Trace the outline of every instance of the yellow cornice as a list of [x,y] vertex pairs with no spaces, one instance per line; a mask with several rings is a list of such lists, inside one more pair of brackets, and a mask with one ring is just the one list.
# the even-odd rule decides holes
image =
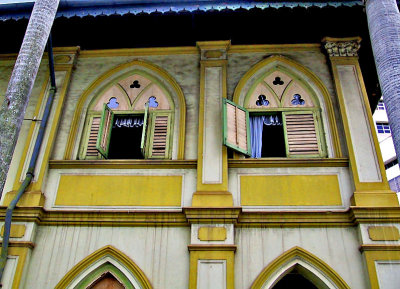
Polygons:
[[321,45],[312,43],[313,44],[272,44],[250,45],[232,45],[229,50],[227,54],[242,53],[253,53],[260,52],[269,53],[286,52],[297,51],[295,52],[304,51],[316,51],[321,52]]
[[350,226],[354,226],[354,222],[349,217],[348,212],[335,212],[329,211],[323,212],[319,211],[309,212],[270,212],[242,212],[239,218],[237,226],[242,227],[258,227],[262,226],[275,227],[297,227],[301,226],[306,227],[321,227],[332,226],[337,227]]
[[[9,243],[9,247],[13,247],[26,248],[32,249],[36,246],[35,245],[33,242],[27,241],[12,241]],[[0,242],[0,246],[2,246],[2,242]]]
[[86,58],[93,57],[104,57],[127,56],[141,56],[162,55],[185,54],[197,54],[199,53],[197,48],[193,46],[188,47],[167,47],[145,48],[119,49],[91,50],[84,50],[80,52],[80,57]]
[[220,41],[200,41],[196,42],[196,46],[201,50],[218,50],[216,49],[228,50],[231,45],[231,44],[230,40],[222,40]]
[[73,169],[77,168],[82,169],[89,169],[87,168],[95,169],[195,169],[197,166],[197,160],[166,160],[147,159],[143,160],[49,160],[49,169]]
[[228,159],[228,168],[255,168],[278,167],[348,167],[350,161],[346,158],[337,158],[319,159],[315,158],[305,159],[276,158],[275,158],[270,158],[266,159]]
[[208,223],[212,222],[219,223],[219,222],[226,223],[237,223],[241,209],[240,207],[234,207],[212,208],[188,207],[183,208],[184,213],[189,223]]
[[372,223],[376,222],[381,223],[385,223],[400,222],[400,207],[351,207],[349,211],[349,217],[356,223]]
[[361,245],[359,249],[361,251],[359,252],[370,251],[400,251],[400,245],[391,245],[387,244],[381,245],[372,244],[370,245]]
[[223,245],[225,244],[213,245],[206,244],[204,245],[188,245],[188,250],[191,251],[208,251],[206,252],[213,251],[231,251],[235,252],[237,248],[237,246],[235,245]]

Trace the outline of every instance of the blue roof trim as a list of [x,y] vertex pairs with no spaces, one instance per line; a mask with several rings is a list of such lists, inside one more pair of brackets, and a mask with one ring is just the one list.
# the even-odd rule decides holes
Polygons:
[[[239,1],[232,1],[228,0],[222,1],[210,1],[206,0],[200,1],[180,0],[170,1],[166,0],[156,1],[130,0],[122,2],[122,1],[111,0],[106,1],[102,0],[61,0],[60,4],[56,17],[73,17],[123,15],[128,14],[150,14],[155,12],[162,13],[174,12],[179,13],[183,12],[206,11],[236,10],[241,9],[249,10],[255,8],[263,9],[272,8],[278,9],[284,7],[291,8],[302,7],[304,8],[317,7],[321,8],[326,7],[344,7],[363,6],[363,0],[322,1],[273,1],[275,2],[247,1],[243,0]],[[29,18],[33,6],[33,2],[24,2],[26,3],[0,5],[0,20],[18,19]]]

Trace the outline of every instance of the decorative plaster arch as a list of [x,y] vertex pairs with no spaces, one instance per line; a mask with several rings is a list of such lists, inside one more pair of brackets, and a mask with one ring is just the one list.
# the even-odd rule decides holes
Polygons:
[[334,157],[342,157],[336,122],[331,97],[326,87],[318,76],[313,72],[307,68],[293,60],[280,55],[273,55],[259,62],[249,69],[241,79],[235,89],[233,96],[233,101],[239,105],[243,105],[244,98],[247,93],[246,89],[250,89],[251,83],[257,75],[267,71],[266,68],[275,68],[278,66],[284,67],[291,71],[295,75],[302,75],[309,79],[315,89],[319,92],[318,94],[322,96],[322,100],[326,110],[329,125],[328,128],[332,136],[332,142]]
[[106,82],[122,71],[131,68],[142,67],[150,71],[166,82],[176,95],[178,101],[177,105],[179,110],[179,127],[178,148],[177,159],[184,159],[186,112],[186,104],[183,92],[179,85],[171,75],[164,69],[146,61],[140,60],[133,60],[133,61],[119,65],[108,71],[103,74],[94,81],[90,85],[82,94],[79,100],[75,110],[68,139],[64,156],[64,160],[69,160],[74,158],[74,152],[78,135],[80,121],[85,105],[92,94],[94,92]]
[[322,289],[351,289],[342,278],[326,263],[314,255],[299,247],[294,247],[284,253],[269,264],[258,276],[251,286],[251,289],[270,289],[288,272],[295,266],[299,266],[303,268],[316,278],[322,286]]
[[[60,281],[54,289],[67,289],[71,288],[80,282],[89,274],[104,264],[108,262],[112,263],[113,261],[119,264],[133,276],[138,286],[141,286],[136,289],[153,289],[149,281],[143,272],[130,258],[120,251],[112,246],[109,245],[99,249],[88,256],[73,267]],[[91,265],[96,265],[93,269]]]

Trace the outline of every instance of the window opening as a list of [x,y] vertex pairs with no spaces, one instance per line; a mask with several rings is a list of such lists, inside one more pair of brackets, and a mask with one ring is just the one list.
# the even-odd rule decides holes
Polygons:
[[384,134],[388,133],[392,133],[391,132],[389,124],[386,124],[381,123],[377,124],[377,127],[378,133]]
[[295,269],[294,270],[284,276],[272,289],[290,289],[294,288],[301,289],[318,289],[312,282],[307,279]]
[[266,115],[250,115],[250,123],[251,145],[251,158],[272,157],[286,157],[285,139],[282,121],[282,115],[280,112]]
[[144,159],[143,155],[141,151],[141,143],[144,119],[144,115],[115,115],[114,122],[111,133],[108,155],[108,159]]

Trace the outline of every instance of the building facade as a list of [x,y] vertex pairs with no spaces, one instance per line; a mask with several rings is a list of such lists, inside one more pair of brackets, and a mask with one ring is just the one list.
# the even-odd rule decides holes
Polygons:
[[[78,47],[54,47],[55,77],[57,89],[34,173],[34,179],[14,209],[7,260],[2,281],[3,288],[159,288],[200,289],[313,288],[396,289],[400,283],[400,211],[398,199],[385,177],[385,163],[378,151],[379,143],[358,56],[360,37],[326,38],[320,43],[234,45],[228,40],[199,41],[193,46],[82,50]],[[2,217],[20,187],[28,168],[47,100],[51,94],[50,69],[44,56],[35,82],[2,197]],[[0,90],[5,91],[17,56],[3,53],[0,57]]]

